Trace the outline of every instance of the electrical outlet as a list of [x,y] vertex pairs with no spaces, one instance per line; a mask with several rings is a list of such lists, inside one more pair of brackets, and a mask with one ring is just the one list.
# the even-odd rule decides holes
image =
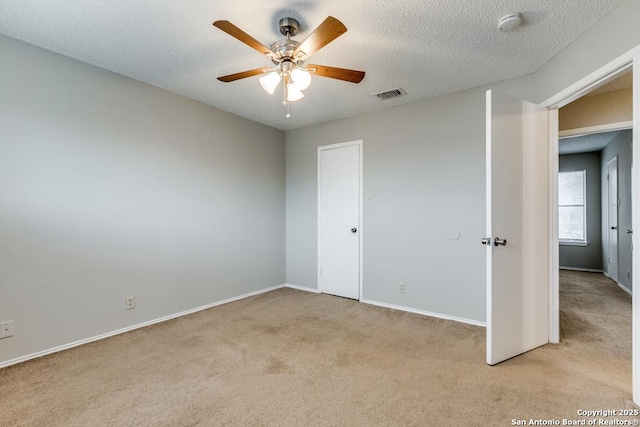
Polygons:
[[399,292],[402,293],[406,293],[406,284],[403,282],[402,281],[399,285]]
[[130,310],[135,308],[135,296],[130,296],[126,298],[125,305],[126,310]]
[[13,335],[13,321],[11,320],[12,321],[1,322],[0,325],[0,339],[5,338],[12,337]]

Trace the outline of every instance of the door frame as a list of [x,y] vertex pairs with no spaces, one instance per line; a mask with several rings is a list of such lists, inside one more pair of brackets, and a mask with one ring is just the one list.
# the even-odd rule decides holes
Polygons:
[[[560,339],[559,304],[559,259],[558,218],[558,176],[559,165],[558,136],[559,132],[558,109],[579,98],[598,86],[607,82],[623,71],[633,67],[633,120],[632,141],[640,143],[640,46],[637,46],[549,98],[541,104],[549,109],[549,146],[550,160],[549,200],[550,230],[550,297],[549,301],[550,307],[550,342],[558,343]],[[640,295],[635,291],[632,296],[632,377],[633,401],[640,405]],[[638,189],[640,189],[640,168],[633,166],[631,179],[632,193],[632,225],[640,224],[640,210]],[[640,251],[634,251],[632,255],[632,270],[637,273],[640,264]],[[632,147],[632,165],[640,165],[640,150]],[[637,289],[640,284],[637,274],[632,274],[632,289]],[[632,234],[632,247],[638,247],[637,234]]]
[[320,273],[321,261],[320,257],[321,241],[321,223],[320,219],[322,202],[321,195],[321,186],[322,182],[321,167],[322,151],[347,147],[355,145],[359,147],[359,213],[359,224],[358,243],[359,247],[358,284],[358,301],[362,301],[363,297],[363,235],[364,231],[363,212],[363,139],[321,146],[318,146],[317,157],[317,251],[317,278],[318,290],[322,292],[320,285]]
[[[614,156],[607,164],[607,213],[606,227],[607,235],[607,251],[608,263],[606,275],[617,283],[619,282],[619,228],[618,220],[619,216],[619,200],[618,177],[618,156]],[[616,251],[615,255],[616,263],[616,271],[612,272],[609,268],[611,264],[612,253],[611,248],[611,202],[611,179],[610,174],[611,166],[615,161],[616,179],[615,187],[616,191],[615,197],[616,209]]]

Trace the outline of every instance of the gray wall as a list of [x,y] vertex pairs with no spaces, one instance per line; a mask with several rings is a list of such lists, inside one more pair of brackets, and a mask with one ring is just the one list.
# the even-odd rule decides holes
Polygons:
[[607,163],[618,155],[618,196],[620,200],[620,205],[618,211],[618,282],[631,291],[632,287],[631,277],[632,267],[631,235],[626,234],[626,229],[632,229],[631,210],[631,188],[632,130],[620,131],[617,137],[608,144],[602,151],[601,157],[602,179],[602,209],[604,222],[602,227],[603,253],[603,261],[604,270],[609,273],[607,260],[609,255],[608,238],[608,233],[606,221],[608,185],[606,178],[607,172]]
[[[373,195],[373,204],[364,206],[364,298],[390,304],[483,322],[486,318],[484,248],[478,243],[485,233],[485,188],[484,184],[485,142],[485,90],[491,88],[536,102],[542,102],[640,43],[637,19],[640,14],[640,2],[629,0],[574,42],[534,74],[416,103],[286,132],[287,178],[287,283],[317,288],[317,231],[316,146],[358,139],[364,139],[364,193]],[[461,240],[451,242],[447,237],[455,229],[461,230]],[[407,282],[407,294],[397,293],[397,284],[401,281]]]
[[587,153],[563,155],[559,157],[559,172],[565,172],[586,170],[587,186],[586,200],[587,220],[587,234],[588,246],[577,246],[560,244],[559,253],[559,263],[561,267],[580,268],[598,270],[602,270],[601,198],[601,167],[600,152],[591,152]]
[[[479,321],[485,319],[484,248],[480,243],[485,225],[484,181],[484,92],[470,91],[431,100],[287,132],[286,160],[287,168],[287,283],[317,288],[317,146],[359,139],[364,139],[364,193],[372,196],[373,203],[364,205],[363,231],[364,283],[364,299],[402,306]],[[454,242],[448,238],[459,229],[462,237]],[[398,293],[398,282],[406,282],[406,293]]]
[[[26,355],[284,283],[285,279],[285,177],[283,132],[112,73],[0,36],[0,215],[0,321],[15,320],[15,337],[0,340],[0,363]],[[125,296],[136,296],[137,307],[129,312],[124,310]]]

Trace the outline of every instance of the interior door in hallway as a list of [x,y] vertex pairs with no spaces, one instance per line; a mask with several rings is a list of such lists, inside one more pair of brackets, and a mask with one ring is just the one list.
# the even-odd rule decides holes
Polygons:
[[361,206],[362,194],[361,190],[362,164],[362,140],[346,143],[319,147],[318,155],[318,287],[321,292],[354,299],[360,299],[361,265]]
[[608,221],[607,232],[608,236],[607,273],[611,279],[618,282],[618,209],[619,205],[618,184],[618,175],[617,156],[607,163],[607,215]]
[[486,101],[487,118],[486,129],[486,143],[487,217],[486,235],[482,243],[486,245],[487,281],[487,363],[493,365],[547,343],[549,339],[549,245],[550,240],[549,187],[548,114],[546,108],[488,90]]

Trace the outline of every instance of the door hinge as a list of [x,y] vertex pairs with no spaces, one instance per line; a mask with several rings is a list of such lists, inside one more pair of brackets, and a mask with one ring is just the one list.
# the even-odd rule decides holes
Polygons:
[[606,179],[609,180],[609,174],[607,174]]

